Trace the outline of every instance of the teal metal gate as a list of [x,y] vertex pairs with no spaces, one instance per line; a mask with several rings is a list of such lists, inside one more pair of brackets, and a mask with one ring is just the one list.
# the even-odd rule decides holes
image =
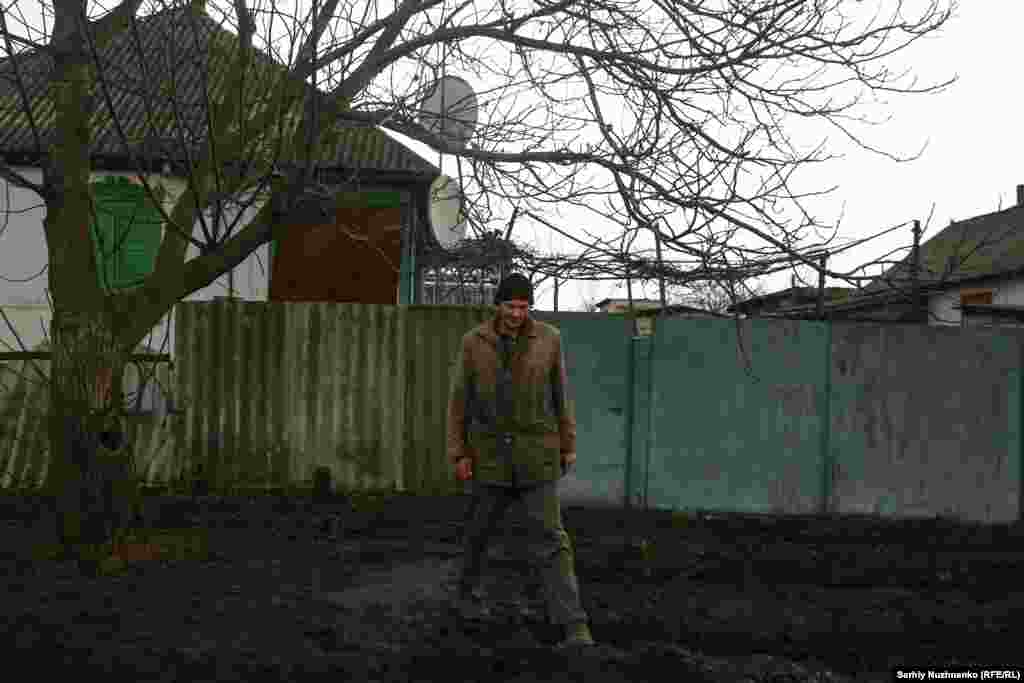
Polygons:
[[821,455],[827,439],[828,328],[825,323],[771,320],[667,319],[659,320],[653,337],[634,341],[635,392],[634,461],[634,481],[644,481],[644,491],[635,486],[633,492],[648,508],[722,510],[749,512],[817,512],[826,498],[826,465]]

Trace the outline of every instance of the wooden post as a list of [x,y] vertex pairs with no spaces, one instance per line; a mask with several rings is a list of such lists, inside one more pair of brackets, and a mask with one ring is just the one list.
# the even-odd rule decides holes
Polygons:
[[666,298],[664,276],[662,256],[662,249],[660,235],[656,227],[652,227],[655,239],[659,279],[660,301],[662,312],[666,305]]
[[922,322],[927,320],[926,316],[922,318],[922,314],[920,283],[920,241],[921,229],[919,220],[914,220],[912,228],[913,238],[913,246],[911,264],[912,294],[912,320],[915,322]]
[[828,252],[826,252],[820,256],[819,261],[820,268],[819,273],[819,289],[817,301],[817,318],[820,320],[824,319],[825,276],[825,271],[828,258]]
[[631,269],[627,260],[626,272],[627,294],[628,311],[630,316],[633,316],[634,307],[633,306],[633,300],[631,278]]
[[558,313],[558,305],[559,283],[559,278],[555,275],[554,282],[554,311]]

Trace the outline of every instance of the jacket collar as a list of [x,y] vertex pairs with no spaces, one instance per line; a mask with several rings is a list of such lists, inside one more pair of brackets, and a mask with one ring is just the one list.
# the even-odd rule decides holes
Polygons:
[[[499,315],[497,314],[491,319],[479,327],[478,334],[489,341],[494,345],[497,346],[499,340],[498,325]],[[518,336],[521,337],[537,337],[537,331],[533,319],[528,315],[524,321],[523,326]]]

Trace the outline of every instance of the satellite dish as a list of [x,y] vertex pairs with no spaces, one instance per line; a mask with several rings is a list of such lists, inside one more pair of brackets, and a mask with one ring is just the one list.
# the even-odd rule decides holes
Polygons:
[[430,92],[421,105],[418,119],[420,124],[449,143],[460,148],[465,147],[477,124],[479,109],[476,95],[469,83],[459,77],[446,75],[437,81],[432,87]]
[[451,248],[465,237],[466,231],[466,223],[463,208],[464,197],[458,182],[446,175],[441,175],[431,183],[429,203],[429,219],[435,238],[441,246],[447,249]]

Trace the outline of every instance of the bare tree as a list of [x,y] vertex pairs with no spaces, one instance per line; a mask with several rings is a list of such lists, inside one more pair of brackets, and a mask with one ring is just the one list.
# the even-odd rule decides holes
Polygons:
[[593,312],[597,311],[597,305],[600,300],[594,285],[594,281],[589,281],[583,284],[583,291],[580,297],[580,302],[581,310],[588,312]]
[[714,281],[702,281],[693,283],[683,288],[671,288],[669,299],[670,303],[686,305],[720,313],[726,313],[728,308],[739,301],[751,297],[765,293],[759,286],[742,283],[731,289]]
[[[124,358],[178,301],[213,282],[281,232],[305,200],[324,202],[313,174],[325,150],[336,148],[346,127],[373,126],[409,136],[460,160],[474,230],[505,222],[510,211],[585,244],[592,258],[575,266],[597,278],[670,276],[675,283],[739,281],[798,263],[815,266],[811,254],[823,244],[808,242],[807,231],[820,225],[802,206],[822,189],[797,191],[791,183],[794,171],[830,157],[822,144],[804,153],[790,122],[815,119],[867,149],[874,149],[860,132],[862,98],[876,93],[931,93],[949,82],[924,85],[887,69],[885,59],[944,26],[953,8],[931,1],[911,16],[903,2],[838,0],[649,0],[517,0],[481,3],[440,0],[326,0],[286,13],[280,3],[239,1],[182,14],[190,32],[183,46],[180,31],[142,43],[142,27],[181,5],[124,0],[110,11],[86,0],[18,1],[3,12],[2,121],[24,131],[24,152],[43,168],[42,182],[33,181],[10,163],[0,164],[0,178],[43,199],[54,313],[51,446],[58,483],[81,477],[72,428],[84,415],[117,413]],[[152,162],[170,161],[185,180],[184,190],[163,217],[166,226],[153,271],[135,289],[107,292],[100,288],[86,225],[95,210],[88,183],[98,153],[111,147],[135,156],[147,193]],[[419,104],[441,73],[459,73],[477,85],[483,115],[468,147],[430,131],[418,116]],[[664,263],[630,254],[635,235],[654,234],[665,251]],[[227,201],[250,202],[259,209],[245,224],[223,220]],[[86,358],[111,371],[112,391],[96,397]],[[580,215],[620,226],[620,237],[597,239]],[[199,41],[214,16],[232,35]],[[146,112],[139,126],[127,126],[125,102]],[[570,276],[564,267],[540,263],[536,274]],[[131,54],[129,71],[113,68],[116,51]],[[189,69],[199,69],[196,89],[180,76]],[[200,256],[185,262],[187,245],[199,246]]]

